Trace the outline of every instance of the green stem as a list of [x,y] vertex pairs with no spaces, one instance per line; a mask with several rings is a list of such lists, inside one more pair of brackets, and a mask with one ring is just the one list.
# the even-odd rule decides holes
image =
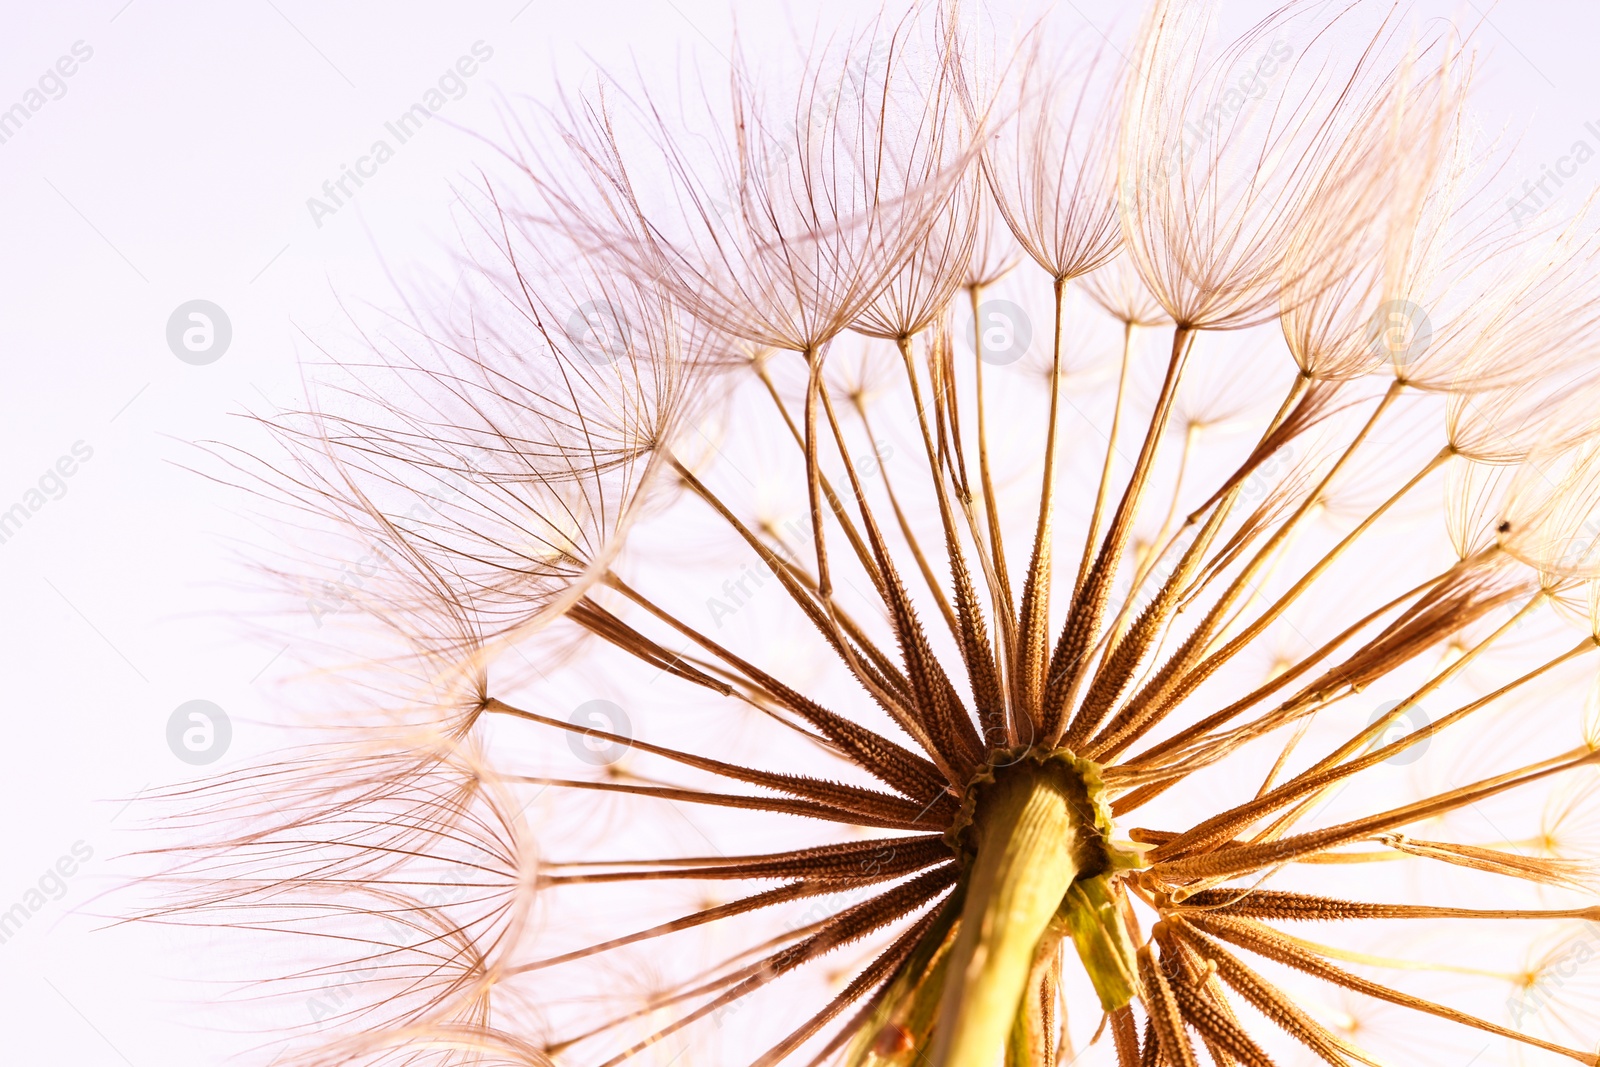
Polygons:
[[1081,783],[1074,801],[1072,778],[1057,768],[1025,760],[1005,770],[985,789],[974,813],[975,854],[957,937],[952,949],[933,1052],[932,1067],[986,1067],[1000,1062],[1030,976],[1036,948],[1077,874],[1081,839],[1096,832],[1092,825],[1085,825]]

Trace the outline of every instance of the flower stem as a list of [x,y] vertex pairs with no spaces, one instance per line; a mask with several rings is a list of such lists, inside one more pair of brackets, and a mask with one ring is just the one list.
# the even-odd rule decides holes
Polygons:
[[1007,769],[987,788],[975,812],[973,825],[977,847],[957,937],[952,952],[932,1058],[933,1067],[986,1067],[999,1062],[1033,967],[1036,948],[1078,872],[1078,840],[1095,829],[1083,825],[1081,798],[1075,803],[1070,779],[1048,766],[1025,761]]

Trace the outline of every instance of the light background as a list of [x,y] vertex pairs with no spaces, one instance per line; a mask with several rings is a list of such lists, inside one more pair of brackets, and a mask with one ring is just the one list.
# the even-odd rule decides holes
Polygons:
[[[248,1042],[208,1028],[207,990],[182,980],[189,968],[173,940],[153,930],[99,929],[116,901],[97,898],[119,881],[118,853],[139,847],[137,794],[182,779],[189,771],[166,747],[166,721],[178,704],[198,697],[224,707],[235,732],[223,768],[271,745],[269,702],[284,646],[243,640],[228,618],[240,574],[229,538],[260,536],[232,512],[235,499],[178,466],[193,459],[189,441],[231,435],[230,413],[294,400],[297,362],[338,319],[337,298],[383,298],[383,264],[445,266],[451,189],[489,149],[446,123],[494,136],[497,105],[524,96],[549,101],[559,76],[578,77],[595,62],[666,70],[688,55],[715,64],[736,19],[751,51],[839,16],[850,4],[795,5],[701,0],[313,4],[298,0],[115,0],[95,4],[11,4],[0,39],[0,110],[15,104],[79,41],[93,54],[0,148],[0,367],[0,512],[16,504],[80,440],[94,453],[0,549],[0,659],[7,701],[0,791],[6,826],[0,858],[0,912],[17,902],[78,842],[94,856],[0,948],[0,1061],[95,1067],[216,1064]],[[1591,4],[1524,2],[1440,9],[1477,29],[1489,56],[1478,99],[1485,124],[1521,137],[1518,163],[1503,176],[1508,199],[1581,140],[1600,147],[1600,10]],[[494,51],[451,102],[344,206],[316,226],[306,205],[479,40]],[[232,323],[232,344],[217,363],[191,367],[167,349],[165,323],[177,305],[200,297],[222,306]],[[1051,15],[1095,34],[1122,4],[1062,3]],[[1600,183],[1596,158],[1568,187]]]

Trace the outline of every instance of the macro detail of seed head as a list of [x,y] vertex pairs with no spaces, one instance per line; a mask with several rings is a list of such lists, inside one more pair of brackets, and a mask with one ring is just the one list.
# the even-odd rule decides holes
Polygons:
[[327,656],[302,684],[317,703],[281,756],[167,791],[184,844],[164,851],[147,919],[263,946],[260,996],[298,1008],[280,1065],[688,1064],[985,1067],[1600,1063],[1600,717],[1600,225],[1587,201],[1570,217],[1513,227],[1488,191],[1503,150],[1474,120],[1478,34],[1383,4],[1294,2],[1239,31],[1207,0],[1155,0],[1114,39],[1087,41],[1051,12],[1013,32],[975,3],[943,0],[886,10],[811,41],[798,59],[730,48],[724,66],[678,86],[598,74],[541,111],[512,109],[459,213],[456,281],[406,293],[405,312],[359,326],[357,351],[311,366],[304,409],[249,419],[255,442],[210,445],[206,471],[280,512],[295,542],[263,576],[299,599],[330,557],[380,561],[326,628]]

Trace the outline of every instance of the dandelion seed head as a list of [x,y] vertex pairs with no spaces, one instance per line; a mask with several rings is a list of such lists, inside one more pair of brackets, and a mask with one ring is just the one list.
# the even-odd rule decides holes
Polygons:
[[[1397,11],[1294,3],[1230,39],[1214,4],[1157,1],[1125,41],[1059,49],[1048,19],[1011,38],[943,3],[876,16],[784,65],[734,50],[727,75],[676,95],[606,77],[527,121],[508,119],[500,167],[463,195],[459,280],[407,294],[406,311],[357,328],[358,356],[330,358],[302,410],[256,420],[276,450],[214,449],[228,473],[299,523],[309,556],[338,543],[380,558],[321,610],[332,619],[313,746],[173,793],[188,840],[162,852],[152,921],[273,935],[276,997],[336,996],[284,1030],[311,1065],[729,1063],[1115,1064],[1452,1062],[1456,1053],[1595,1061],[1589,971],[1566,973],[1595,920],[1600,446],[1593,419],[1594,232],[1587,217],[1500,240],[1478,212],[1485,159],[1467,108],[1476,59],[1447,31],[1417,37]],[[301,599],[317,580],[282,556],[262,569]]]

